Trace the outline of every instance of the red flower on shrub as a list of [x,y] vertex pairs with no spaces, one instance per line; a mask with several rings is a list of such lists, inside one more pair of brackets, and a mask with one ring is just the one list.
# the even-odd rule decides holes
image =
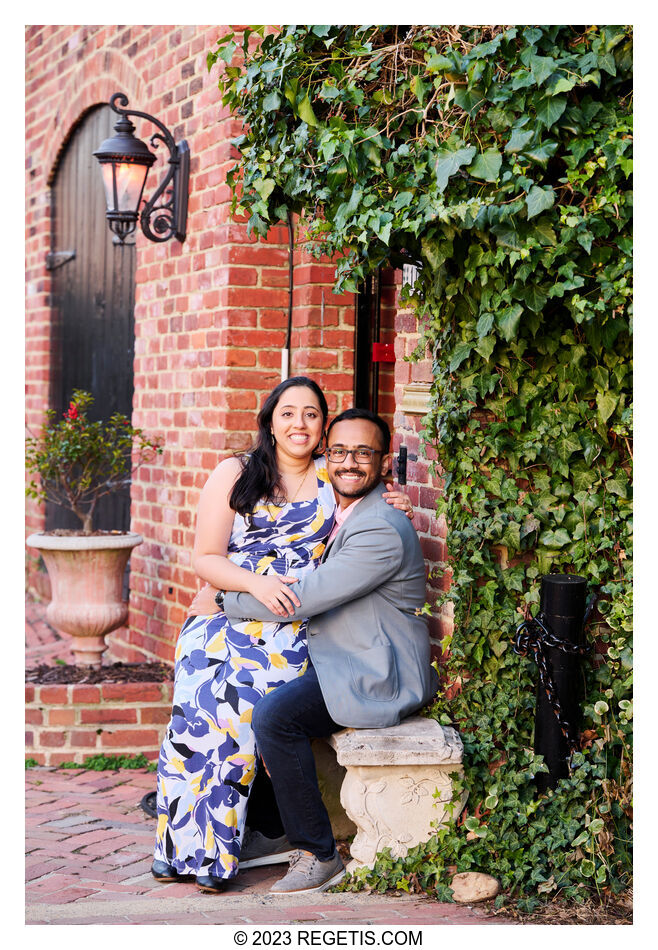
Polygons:
[[70,402],[69,408],[67,413],[65,414],[65,418],[72,420],[76,420],[79,416],[78,408],[74,402]]

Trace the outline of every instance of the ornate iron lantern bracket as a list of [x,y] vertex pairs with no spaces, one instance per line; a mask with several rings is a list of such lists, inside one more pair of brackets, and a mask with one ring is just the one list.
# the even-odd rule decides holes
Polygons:
[[[164,242],[174,237],[181,242],[185,241],[189,182],[189,148],[185,139],[177,144],[169,131],[161,121],[145,112],[125,108],[129,103],[124,93],[118,92],[111,97],[109,105],[120,117],[115,127],[116,136],[105,141],[94,153],[103,168],[108,208],[107,217],[111,228],[118,236],[121,244],[135,228],[138,216],[144,233],[152,242]],[[140,117],[154,124],[159,130],[150,137],[150,145],[157,150],[159,142],[163,142],[169,152],[169,167],[160,185],[139,213],[139,204],[148,169],[156,158],[147,146],[133,135],[134,125],[129,121],[128,116]],[[136,205],[129,207],[122,205],[131,190],[136,197]],[[140,174],[144,175],[140,186],[133,183]],[[125,184],[120,179],[121,174],[126,175]]]

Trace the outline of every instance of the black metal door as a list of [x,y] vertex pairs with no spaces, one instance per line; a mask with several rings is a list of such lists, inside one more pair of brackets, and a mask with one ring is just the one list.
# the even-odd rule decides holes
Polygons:
[[[131,417],[133,393],[135,244],[116,245],[106,223],[104,195],[98,163],[92,154],[100,142],[111,135],[116,116],[107,105],[90,111],[71,136],[57,170],[52,194],[53,206],[52,252],[46,261],[53,275],[53,326],[51,406],[59,413],[66,409],[74,389],[89,390],[95,398],[92,419],[106,419],[117,410]],[[130,525],[130,490],[100,499],[95,516],[95,528],[128,530]],[[47,505],[46,529],[80,527],[75,516],[53,505]]]

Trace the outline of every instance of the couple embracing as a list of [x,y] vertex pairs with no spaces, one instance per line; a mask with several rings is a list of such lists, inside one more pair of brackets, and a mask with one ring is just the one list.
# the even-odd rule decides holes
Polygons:
[[[321,389],[308,377],[291,377],[272,390],[259,414],[257,443],[247,455],[220,462],[204,487],[199,504],[193,566],[207,586],[196,595],[176,646],[173,709],[158,763],[158,821],[152,874],[160,881],[176,881],[193,875],[201,891],[220,893],[241,868],[290,860],[288,874],[270,889],[276,894],[323,890],[338,882],[345,873],[319,789],[311,746],[312,737],[325,737],[345,727],[383,727],[395,724],[428,701],[436,689],[426,622],[418,613],[425,600],[425,568],[407,496],[387,489],[381,480],[390,469],[390,431],[383,419],[365,410],[351,409],[337,416],[326,431],[326,450],[322,450],[329,409]],[[249,820],[250,829],[245,828],[248,799],[256,773],[264,765],[273,786],[270,821]]]

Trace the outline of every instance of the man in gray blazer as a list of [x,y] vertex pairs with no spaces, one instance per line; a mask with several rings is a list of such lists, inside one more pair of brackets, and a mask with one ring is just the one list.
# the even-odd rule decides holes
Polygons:
[[[318,569],[290,587],[299,606],[290,606],[289,619],[308,618],[309,667],[304,675],[273,690],[255,705],[252,721],[260,753],[271,777],[288,842],[295,849],[287,875],[270,889],[275,893],[302,893],[327,889],[345,875],[318,785],[311,745],[312,737],[325,737],[344,727],[383,727],[395,724],[427,702],[435,691],[439,679],[430,664],[430,646],[426,622],[420,611],[425,601],[425,567],[417,534],[405,514],[385,503],[381,481],[390,465],[388,425],[379,417],[365,410],[350,409],[338,416],[328,429],[327,469],[339,501],[337,521]],[[247,593],[226,593],[223,606],[228,619],[282,620]]]

